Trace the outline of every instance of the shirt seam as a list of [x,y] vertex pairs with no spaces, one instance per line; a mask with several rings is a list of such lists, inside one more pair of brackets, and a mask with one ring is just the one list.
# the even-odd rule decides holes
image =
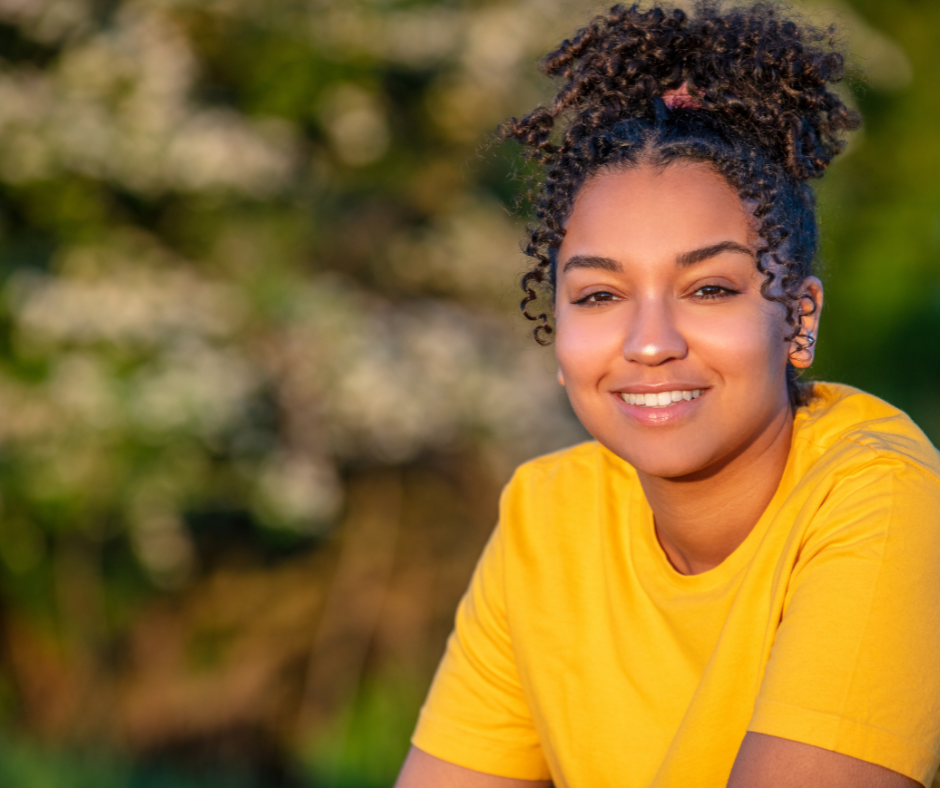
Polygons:
[[783,701],[758,697],[755,703],[755,708],[762,705],[767,706],[776,706],[828,719],[840,724],[844,723],[881,733],[903,742],[916,749],[940,755],[940,749],[934,750],[893,731],[879,726],[859,721],[853,718],[830,712],[813,709]]
[[[490,764],[494,760],[486,755],[496,754],[499,761],[510,764],[510,771],[531,774],[537,772],[547,774],[549,770],[544,754],[537,758],[524,755],[520,758],[520,747],[508,747],[501,738],[493,737],[481,732],[479,728],[466,727],[422,709],[419,723],[411,738],[412,744],[419,749],[444,760],[449,760],[443,753],[450,745],[458,743],[464,754],[468,745],[475,750],[473,758],[459,758],[465,762],[475,762],[479,755]],[[537,739],[531,746],[531,752],[541,751],[541,742]],[[443,747],[437,746],[442,738],[448,740],[448,744]],[[543,779],[530,776],[516,779]],[[435,752],[442,753],[438,757]]]

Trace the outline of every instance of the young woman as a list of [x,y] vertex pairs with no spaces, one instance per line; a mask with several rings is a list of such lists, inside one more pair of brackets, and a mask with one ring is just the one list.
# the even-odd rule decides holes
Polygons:
[[544,786],[642,788],[897,787],[935,784],[940,755],[940,456],[910,419],[886,403],[845,385],[799,383],[798,374],[812,362],[823,298],[822,284],[811,272],[817,243],[814,201],[807,180],[821,175],[858,119],[827,86],[841,78],[842,60],[822,35],[781,18],[770,5],[725,12],[708,2],[694,13],[615,7],[548,56],[544,69],[564,82],[552,105],[506,125],[505,134],[526,146],[544,169],[528,251],[536,263],[524,279],[529,309],[542,282],[550,288],[555,327],[541,314],[537,337],[555,332],[560,379],[593,441],[520,467],[502,496],[499,525],[481,559],[422,714],[399,788]]

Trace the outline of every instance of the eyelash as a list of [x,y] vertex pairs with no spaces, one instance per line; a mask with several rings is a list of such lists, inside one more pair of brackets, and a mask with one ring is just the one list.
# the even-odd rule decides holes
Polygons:
[[[738,295],[741,291],[717,285],[705,285],[694,291],[693,296],[699,293],[703,294],[697,296],[699,300],[718,300]],[[611,292],[604,291],[590,293],[583,297],[572,302],[574,305],[594,306],[613,301],[616,297]],[[710,294],[701,293],[708,290],[717,291]]]
[[697,297],[701,300],[716,300],[738,295],[740,291],[716,285],[704,285],[693,292],[693,296],[706,290],[719,291],[708,295],[703,294]]
[[[572,302],[573,304],[578,305],[592,306],[599,305],[603,303],[608,303],[616,297],[613,294],[605,291],[596,292],[590,293],[583,297]],[[600,296],[607,296],[607,298],[601,299],[596,298]]]

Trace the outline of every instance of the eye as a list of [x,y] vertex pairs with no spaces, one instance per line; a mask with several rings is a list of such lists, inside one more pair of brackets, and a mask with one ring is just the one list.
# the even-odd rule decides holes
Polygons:
[[590,305],[604,303],[618,300],[618,296],[606,291],[599,291],[590,293],[572,302],[577,305]]
[[737,295],[739,291],[728,288],[718,285],[710,284],[701,287],[694,291],[692,295],[700,300],[714,300]]

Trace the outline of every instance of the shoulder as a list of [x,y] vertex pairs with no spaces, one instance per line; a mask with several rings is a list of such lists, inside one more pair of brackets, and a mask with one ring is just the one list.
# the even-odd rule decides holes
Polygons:
[[[897,562],[896,548],[908,555],[897,567],[940,556],[940,456],[924,434],[905,413],[878,398],[848,386],[818,383],[813,403],[797,416],[793,448],[797,497],[817,512],[804,535],[807,544],[872,545],[878,555],[893,555]],[[814,550],[803,550],[809,556]]]
[[621,490],[632,487],[637,481],[636,472],[630,465],[595,441],[588,441],[565,449],[533,459],[518,467],[504,492],[504,498],[527,497],[535,496],[538,501],[557,505],[571,499],[577,499],[584,502],[612,487]]
[[596,441],[591,440],[531,459],[518,467],[513,477],[513,481],[569,473],[594,473],[608,464],[610,453]]
[[617,512],[616,520],[622,523],[629,520],[628,513],[642,492],[634,468],[596,442],[591,441],[529,461],[518,468],[504,490],[500,503],[499,531],[505,549],[526,557],[526,563],[533,564],[535,556],[566,555],[568,561],[574,561],[576,552],[590,552],[591,546],[605,540],[605,526],[611,512]]
[[846,385],[829,383],[815,383],[812,403],[798,411],[794,428],[794,450],[812,456],[815,464],[820,465],[828,472],[854,473],[862,467],[875,468],[903,468],[940,484],[940,454],[908,415],[878,397]]

